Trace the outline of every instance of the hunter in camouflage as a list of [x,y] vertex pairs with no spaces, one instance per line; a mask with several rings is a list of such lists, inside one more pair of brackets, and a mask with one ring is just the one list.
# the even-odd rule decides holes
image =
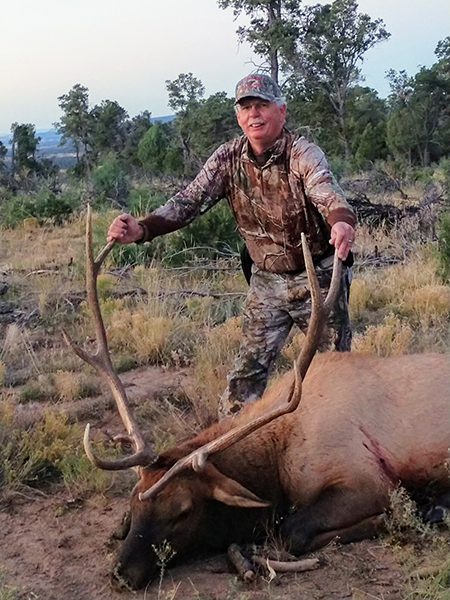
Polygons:
[[[323,152],[314,144],[284,128],[286,107],[277,84],[266,75],[251,75],[238,83],[236,90],[236,116],[245,135],[219,146],[190,185],[139,222],[129,215],[120,215],[110,227],[108,238],[124,243],[131,241],[142,242],[183,227],[224,198],[228,201],[253,263],[249,292],[244,307],[243,334],[240,351],[233,370],[228,377],[228,386],[219,403],[219,414],[225,416],[237,412],[243,404],[260,396],[264,390],[273,364],[293,324],[305,329],[309,311],[309,292],[305,276],[300,234],[305,232],[318,273],[322,290],[326,293],[329,284],[334,244],[342,258],[346,258],[354,238],[355,217],[340,188],[334,180]],[[350,350],[351,334],[348,316],[349,268],[343,268],[341,295],[330,320],[335,333],[335,347],[339,350]]]

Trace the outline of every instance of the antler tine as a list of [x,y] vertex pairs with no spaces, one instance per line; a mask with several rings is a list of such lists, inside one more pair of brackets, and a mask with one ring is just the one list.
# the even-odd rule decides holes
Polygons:
[[310,287],[311,301],[311,313],[305,342],[298,359],[300,376],[304,378],[319,345],[321,334],[327,319],[335,303],[341,284],[342,262],[339,258],[337,250],[335,251],[334,256],[333,270],[329,290],[326,298],[323,301],[311,254],[307,243],[305,233],[301,234],[304,258],[306,270]]
[[304,349],[294,364],[294,380],[291,386],[287,400],[283,404],[239,427],[235,427],[218,438],[206,444],[180,460],[153,486],[139,495],[139,499],[144,500],[154,497],[177,474],[187,468],[192,468],[196,471],[202,470],[209,456],[214,453],[221,451],[236,443],[263,426],[283,415],[295,411],[301,401],[302,381],[317,349],[322,328],[329,313],[334,304],[340,284],[341,261],[337,258],[337,250],[335,254],[332,279],[326,300],[322,301],[320,290],[311,255],[307,244],[306,237],[302,233],[302,243],[306,268],[311,290],[311,301],[312,305],[311,316]]
[[107,341],[106,332],[99,304],[97,288],[97,278],[102,264],[114,245],[116,241],[109,242],[94,261],[92,246],[92,219],[90,206],[88,204],[86,232],[86,277],[87,299],[92,315],[94,324],[97,349],[95,354],[90,354],[73,342],[66,332],[61,331],[66,342],[82,360],[89,363],[98,373],[108,387],[116,403],[118,410],[127,432],[127,437],[134,448],[134,454],[120,459],[111,461],[101,459],[95,456],[92,449],[89,436],[90,426],[86,426],[84,438],[84,445],[87,456],[93,464],[100,468],[108,470],[120,470],[135,466],[145,466],[154,461],[155,455],[147,446],[139,430],[132,414],[123,384],[115,371],[111,361]]

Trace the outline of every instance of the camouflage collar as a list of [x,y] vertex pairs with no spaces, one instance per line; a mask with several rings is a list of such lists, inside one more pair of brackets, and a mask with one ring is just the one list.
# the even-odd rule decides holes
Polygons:
[[280,156],[285,152],[290,135],[290,132],[284,127],[279,136],[271,147],[265,151],[263,155],[265,159],[263,166],[256,158],[247,137],[243,136],[244,144],[243,143],[242,159],[247,160],[255,164],[261,168],[267,167],[275,161]]

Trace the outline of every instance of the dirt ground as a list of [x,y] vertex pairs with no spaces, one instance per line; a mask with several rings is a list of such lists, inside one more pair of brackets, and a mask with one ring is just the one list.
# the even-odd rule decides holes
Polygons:
[[180,600],[221,600],[237,598],[244,600],[294,599],[301,600],[314,599],[339,600],[349,598],[367,599],[372,598],[399,600],[404,598],[405,578],[391,548],[377,540],[341,547],[334,547],[316,554],[321,560],[320,569],[300,574],[285,574],[270,583],[261,578],[258,582],[246,585],[238,581],[236,575],[229,571],[225,555],[199,560],[167,571],[161,586],[156,581],[146,590],[139,593],[114,591],[109,582],[109,569],[114,555],[109,538],[112,530],[120,519],[127,500],[120,498],[93,497],[84,502],[78,502],[62,491],[50,496],[31,492],[15,494],[3,500],[0,513],[1,549],[1,562],[6,570],[5,581],[9,586],[17,588],[17,598],[47,600],[96,600],[176,598]]
[[[262,577],[250,584],[240,582],[230,568],[225,555],[192,561],[182,566],[166,570],[162,582],[157,581],[141,592],[117,591],[110,585],[109,572],[118,543],[109,539],[127,506],[127,498],[124,492],[112,491],[82,499],[72,497],[70,491],[58,487],[40,491],[27,488],[6,491],[0,499],[0,600],[124,600],[128,598],[168,600],[341,600],[349,598],[353,600],[406,600],[410,588],[402,555],[393,545],[381,540],[372,540],[341,547],[333,546],[315,554],[320,560],[320,567],[316,570],[303,573],[282,575],[270,582]],[[155,369],[145,369],[123,376],[130,397],[136,401],[174,385],[184,387],[186,372],[159,372]]]

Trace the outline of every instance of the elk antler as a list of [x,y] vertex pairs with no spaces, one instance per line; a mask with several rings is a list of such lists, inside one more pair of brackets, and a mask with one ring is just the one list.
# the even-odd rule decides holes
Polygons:
[[304,234],[302,233],[302,245],[306,269],[310,286],[311,300],[311,314],[305,342],[299,357],[294,363],[294,380],[289,391],[288,397],[285,403],[262,414],[252,421],[241,426],[234,428],[217,438],[197,449],[187,456],[178,461],[150,488],[139,495],[140,500],[144,500],[155,496],[178,473],[189,467],[197,471],[202,470],[209,455],[223,450],[238,442],[251,433],[281,416],[296,410],[300,402],[302,390],[302,382],[314,356],[320,341],[320,337],[327,318],[335,302],[339,291],[341,279],[342,263],[335,250],[333,271],[329,289],[326,299],[322,300],[320,289],[313,262]]
[[87,299],[93,318],[97,345],[97,350],[95,354],[89,354],[75,343],[63,329],[62,333],[65,341],[81,359],[90,364],[98,373],[108,386],[117,405],[118,410],[128,435],[119,437],[131,443],[135,454],[115,460],[105,460],[94,456],[89,437],[90,425],[86,426],[84,438],[84,447],[89,460],[97,467],[107,470],[120,470],[136,466],[147,466],[155,460],[155,455],[147,445],[139,431],[130,409],[124,386],[114,369],[109,353],[105,329],[99,305],[97,289],[97,278],[101,265],[115,244],[115,241],[109,242],[94,261],[92,246],[92,222],[90,206],[88,204],[86,232],[86,277]]

